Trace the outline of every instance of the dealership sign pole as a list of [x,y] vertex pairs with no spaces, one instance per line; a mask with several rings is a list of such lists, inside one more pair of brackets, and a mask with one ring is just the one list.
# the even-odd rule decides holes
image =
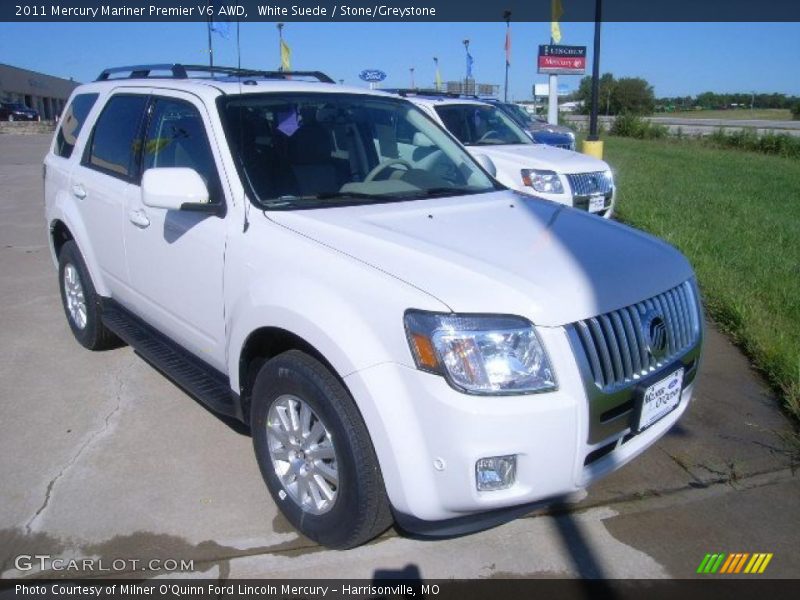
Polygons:
[[561,74],[583,75],[585,71],[586,53],[586,46],[571,46],[550,44],[539,46],[538,65],[538,74],[549,74],[549,97],[548,120],[551,124],[556,124],[558,119],[558,103],[557,99],[558,81],[556,75]]

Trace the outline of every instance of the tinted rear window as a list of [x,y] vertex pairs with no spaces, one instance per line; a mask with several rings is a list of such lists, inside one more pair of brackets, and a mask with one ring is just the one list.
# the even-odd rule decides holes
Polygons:
[[138,149],[141,121],[148,98],[142,95],[116,95],[109,100],[98,120],[94,131],[88,161],[90,165],[113,175],[128,179],[133,175],[135,166],[134,161]]
[[71,155],[78,136],[88,114],[98,98],[98,94],[80,94],[75,97],[63,114],[56,141],[56,154],[68,159]]

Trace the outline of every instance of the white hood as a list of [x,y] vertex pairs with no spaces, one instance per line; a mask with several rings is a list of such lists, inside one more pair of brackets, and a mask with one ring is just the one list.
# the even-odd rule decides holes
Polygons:
[[493,160],[498,169],[505,168],[510,168],[518,177],[520,169],[526,168],[551,170],[561,173],[582,173],[603,171],[609,169],[608,164],[596,158],[580,153],[542,144],[518,144],[514,145],[499,145],[471,146],[467,147],[471,154],[484,154]]
[[526,316],[539,326],[562,325],[625,306],[667,290],[693,276],[690,265],[680,253],[662,241],[638,231],[559,204],[506,191],[480,195],[335,208],[265,213],[274,222],[380,269],[432,295],[457,312],[505,313]]

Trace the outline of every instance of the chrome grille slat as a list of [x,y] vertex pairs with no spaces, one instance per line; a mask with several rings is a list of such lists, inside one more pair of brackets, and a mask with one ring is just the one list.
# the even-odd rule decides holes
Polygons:
[[628,342],[626,333],[625,333],[621,318],[615,311],[614,313],[610,313],[610,317],[615,334],[616,334],[621,352],[622,363],[624,368],[624,375],[625,379],[631,379],[633,376],[633,370],[630,346]]
[[646,349],[642,333],[642,325],[639,311],[636,305],[631,307],[627,307],[627,311],[631,316],[632,318],[641,360],[642,370],[647,370],[650,366],[650,357]]
[[597,319],[589,319],[589,327],[592,332],[593,338],[599,354],[602,361],[604,378],[607,386],[615,380],[609,350],[600,326]]
[[[592,378],[597,386],[604,390],[610,390],[640,378],[657,369],[688,350],[697,342],[699,335],[699,309],[692,283],[687,281],[683,284],[635,304],[577,322],[575,326],[589,363]],[[665,352],[659,353],[658,358],[650,351],[647,340],[651,332],[644,332],[646,314],[648,326],[654,316],[648,315],[653,310],[663,321],[667,336]]]
[[625,375],[623,371],[620,348],[612,328],[610,318],[606,315],[600,315],[600,322],[606,337],[606,342],[608,345],[612,360],[614,379],[617,380],[624,379]]
[[672,317],[668,304],[663,294],[655,297],[654,301],[659,311],[664,315],[664,319],[669,333],[668,337],[668,348],[669,354],[674,354],[677,346],[676,341],[676,334],[674,328],[674,320]]
[[605,380],[599,357],[593,341],[589,326],[583,321],[577,323],[578,332],[584,347],[586,349],[592,372],[595,381],[604,382],[600,384],[603,385]]
[[637,337],[631,317],[628,309],[624,309],[620,311],[620,313],[626,334],[627,339],[630,345],[630,354],[632,362],[632,373],[637,373],[642,371],[642,357],[640,351],[641,346]]
[[678,347],[682,347],[688,344],[689,340],[685,332],[684,326],[686,320],[680,309],[678,304],[677,291],[671,289],[667,294],[667,299],[670,304],[671,309],[675,319],[676,338]]
[[683,319],[683,323],[684,339],[688,341],[691,337],[692,327],[689,306],[686,296],[685,289],[681,288],[676,295]]

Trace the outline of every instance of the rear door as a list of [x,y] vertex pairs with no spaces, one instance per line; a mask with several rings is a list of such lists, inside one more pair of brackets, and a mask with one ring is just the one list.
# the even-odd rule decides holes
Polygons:
[[71,176],[70,193],[74,196],[91,241],[101,275],[112,296],[122,301],[130,297],[128,290],[129,283],[123,238],[126,206],[130,195],[138,191],[138,152],[148,94],[127,92],[110,95],[96,122],[80,163],[73,170]]
[[223,275],[226,240],[225,200],[219,159],[205,108],[192,94],[175,91],[158,90],[151,98],[144,138],[141,172],[154,168],[187,167],[196,170],[205,181],[210,193],[210,201],[222,205],[219,214],[155,208],[143,205],[140,189],[129,195],[124,230],[128,266],[133,290],[137,297],[136,310],[146,320],[186,348],[221,370],[225,370],[225,341]]

